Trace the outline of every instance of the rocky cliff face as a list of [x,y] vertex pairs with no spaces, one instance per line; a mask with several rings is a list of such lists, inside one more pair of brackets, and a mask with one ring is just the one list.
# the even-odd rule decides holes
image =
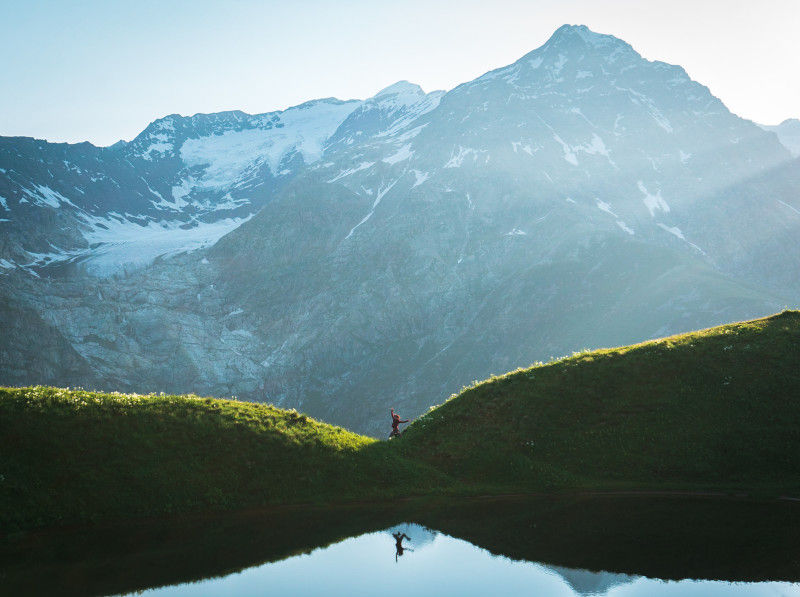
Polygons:
[[[63,337],[66,345],[48,352],[77,353],[103,388],[142,391],[186,391],[272,401],[363,431],[376,431],[390,405],[412,416],[473,380],[581,348],[623,343],[767,313],[798,302],[800,250],[800,166],[774,134],[736,116],[679,67],[642,59],[626,42],[580,27],[564,26],[543,46],[514,63],[447,92],[426,93],[408,82],[399,83],[362,102],[316,101],[279,113],[256,116],[234,113],[158,120],[131,143],[103,149],[4,138],[0,190],[11,216],[2,246],[4,291]],[[85,172],[108,168],[106,185],[88,200],[91,179],[71,194],[52,169],[76,163]],[[23,373],[2,382],[40,381],[33,366],[27,379]],[[60,248],[45,262],[42,243]]]

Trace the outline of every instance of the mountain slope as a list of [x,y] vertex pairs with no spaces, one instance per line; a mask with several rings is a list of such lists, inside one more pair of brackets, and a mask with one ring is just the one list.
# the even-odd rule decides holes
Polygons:
[[800,120],[796,119],[788,119],[776,126],[761,125],[762,128],[776,133],[781,143],[795,156],[800,156]]
[[473,386],[416,421],[398,443],[405,455],[436,466],[465,483],[503,487],[517,491],[548,486],[624,488],[756,488],[769,492],[797,492],[800,463],[795,455],[800,447],[800,372],[800,312],[788,311],[767,318],[727,325],[632,346],[577,354],[559,361],[509,373]]

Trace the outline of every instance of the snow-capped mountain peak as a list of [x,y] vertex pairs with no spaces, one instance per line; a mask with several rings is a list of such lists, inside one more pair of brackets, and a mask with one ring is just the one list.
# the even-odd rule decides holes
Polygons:
[[375,99],[385,96],[394,95],[408,96],[418,98],[424,96],[425,94],[421,87],[418,85],[405,80],[401,80],[381,90],[372,97]]
[[419,85],[402,80],[383,89],[365,103],[375,105],[381,110],[391,113],[401,110],[406,110],[418,115],[436,107],[443,92],[433,92],[427,95]]
[[553,70],[558,74],[567,62],[573,63],[591,61],[598,61],[608,64],[618,63],[621,57],[626,60],[640,60],[641,56],[627,43],[611,35],[596,33],[584,25],[564,25],[553,33],[546,43],[525,55],[515,64],[525,66],[532,70],[548,69]]
[[611,35],[598,33],[593,31],[584,25],[574,25],[564,24],[556,30],[543,47],[580,43],[593,48],[600,48],[610,46],[621,45],[628,46],[627,43]]

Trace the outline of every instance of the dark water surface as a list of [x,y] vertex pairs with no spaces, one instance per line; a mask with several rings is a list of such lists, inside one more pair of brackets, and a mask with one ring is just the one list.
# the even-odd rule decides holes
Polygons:
[[387,595],[800,595],[800,545],[800,504],[795,502],[673,497],[561,497],[557,498],[444,500],[333,508],[293,508],[34,533],[4,538],[0,543],[0,595],[108,595],[137,593],[177,596],[322,595],[330,596]]

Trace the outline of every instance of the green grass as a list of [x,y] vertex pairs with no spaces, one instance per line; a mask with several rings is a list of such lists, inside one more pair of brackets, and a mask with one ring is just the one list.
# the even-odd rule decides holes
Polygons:
[[413,423],[399,440],[381,442],[270,405],[187,396],[108,394],[46,387],[0,388],[0,531],[66,523],[279,504],[328,503],[422,495],[583,490],[697,490],[800,495],[800,313],[789,311],[768,318],[733,324],[626,347],[589,352],[493,378],[467,389]]
[[800,494],[800,312],[788,311],[767,318],[722,326],[621,348],[592,351],[489,379],[465,390],[415,422],[397,445],[408,458],[430,464],[468,485],[482,485],[494,491],[522,491],[564,489],[701,489]]
[[0,388],[0,530],[79,521],[274,504],[329,502],[390,497],[424,492],[437,474],[398,456],[387,444],[270,405],[188,396],[108,394],[46,387]]

